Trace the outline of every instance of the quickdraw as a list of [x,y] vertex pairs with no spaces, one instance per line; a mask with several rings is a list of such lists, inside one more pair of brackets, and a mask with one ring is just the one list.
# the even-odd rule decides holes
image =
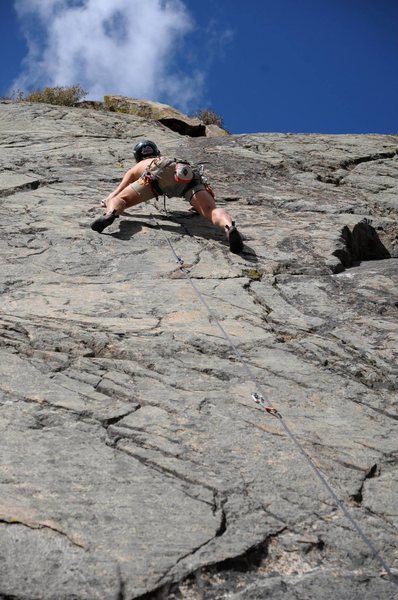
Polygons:
[[280,413],[279,413],[277,409],[271,406],[267,406],[264,399],[262,395],[256,392],[255,392],[251,394],[251,396],[255,403],[259,405],[268,413],[280,419],[282,419],[282,417]]

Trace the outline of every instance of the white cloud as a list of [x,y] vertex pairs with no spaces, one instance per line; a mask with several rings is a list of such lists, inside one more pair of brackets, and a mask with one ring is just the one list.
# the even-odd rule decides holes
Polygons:
[[223,29],[220,28],[218,20],[212,17],[208,22],[205,35],[206,35],[208,48],[211,48],[211,52],[208,53],[208,60],[211,60],[215,58],[223,60],[226,56],[228,48],[234,38],[235,34],[234,30],[228,27]]
[[12,87],[26,90],[43,86],[68,85],[78,83],[85,89],[89,90],[89,97],[100,99],[108,93],[165,101],[185,109],[202,94],[204,72],[176,67],[178,52],[185,36],[193,30],[193,22],[183,2],[177,0],[15,0],[15,6],[23,31],[28,43],[28,53],[23,64],[23,71]]

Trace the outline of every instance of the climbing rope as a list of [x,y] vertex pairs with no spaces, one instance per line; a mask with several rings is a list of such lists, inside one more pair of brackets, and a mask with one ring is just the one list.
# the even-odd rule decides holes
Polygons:
[[[215,314],[192,279],[189,271],[184,265],[184,260],[177,254],[169,237],[154,215],[151,213],[151,217],[157,227],[162,233],[168,244],[174,257],[179,269],[184,275],[190,284],[201,303],[204,305],[208,313],[210,321],[215,323],[241,363],[246,373],[256,389],[251,394],[251,399],[266,412],[278,419],[285,432],[326,490],[362,539],[371,551],[373,556],[381,565],[392,582],[398,587],[398,579],[393,573],[372,542],[357,521],[348,510],[344,503],[335,492],[323,474],[292,431],[279,411],[274,406],[268,406],[264,398],[264,393],[252,370]],[[156,206],[157,209],[160,213],[160,209]]]

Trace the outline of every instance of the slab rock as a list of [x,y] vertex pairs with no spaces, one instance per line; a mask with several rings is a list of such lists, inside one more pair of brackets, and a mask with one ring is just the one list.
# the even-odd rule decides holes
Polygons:
[[[373,135],[313,135],[259,134],[190,138],[142,115],[24,103],[1,103],[0,108],[1,298],[0,329],[0,597],[17,600],[200,599],[392,600],[397,595],[397,526],[398,228],[398,136]],[[152,138],[166,155],[183,156],[204,167],[220,206],[227,208],[244,234],[244,253],[231,255],[223,232],[190,211],[184,199],[169,199],[166,210],[156,201],[130,209],[100,236],[90,229],[90,222],[101,213],[100,200],[113,190],[133,161],[133,145],[142,138]],[[364,540],[304,458],[309,455],[371,545]],[[252,401],[254,391],[280,412],[283,422]],[[177,267],[175,255],[184,259],[185,271]],[[283,424],[300,444],[300,451]]]
[[195,137],[204,136],[214,134],[211,129],[207,130],[206,126],[197,118],[187,116],[169,105],[153,101],[136,99],[122,96],[116,96],[108,95],[104,97],[104,106],[107,110],[135,115],[145,118],[155,120],[172,130],[184,135]]

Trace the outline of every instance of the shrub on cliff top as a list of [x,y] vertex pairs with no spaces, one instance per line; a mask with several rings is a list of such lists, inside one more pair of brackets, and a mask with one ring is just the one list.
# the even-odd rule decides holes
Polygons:
[[34,91],[28,94],[24,99],[25,101],[34,102],[39,102],[64,106],[74,106],[74,104],[84,98],[88,93],[78,84],[66,86],[45,87],[41,90]]
[[214,124],[222,128],[224,121],[223,117],[214,111],[207,109],[202,109],[193,114],[192,116],[196,117],[202,121],[205,125],[209,125]]
[[73,106],[88,94],[79,84],[68,86],[45,87],[41,90],[36,90],[31,92],[26,95],[20,90],[16,90],[12,91],[10,96],[4,99],[16,102],[20,102],[22,101],[44,103],[65,106]]

